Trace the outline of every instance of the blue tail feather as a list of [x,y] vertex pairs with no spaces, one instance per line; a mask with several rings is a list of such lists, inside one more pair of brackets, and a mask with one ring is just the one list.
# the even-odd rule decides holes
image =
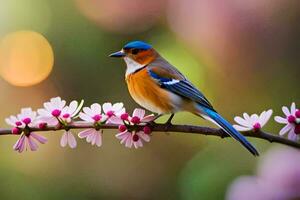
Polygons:
[[252,144],[240,133],[228,122],[216,112],[207,108],[205,108],[201,106],[201,110],[211,119],[221,127],[225,132],[238,141],[246,148],[255,156],[258,156],[259,154],[258,152]]

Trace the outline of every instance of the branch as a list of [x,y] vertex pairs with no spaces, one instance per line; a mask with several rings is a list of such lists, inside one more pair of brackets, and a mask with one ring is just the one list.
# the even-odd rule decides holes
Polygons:
[[[215,136],[223,138],[229,137],[223,130],[214,128],[198,126],[188,125],[181,125],[163,124],[159,124],[155,123],[151,125],[152,131],[157,132],[172,132],[189,133],[205,135]],[[244,136],[257,138],[271,142],[278,143],[286,145],[300,149],[300,143],[295,142],[279,136],[261,131],[255,132],[249,131],[247,132],[243,132]],[[29,130],[35,132],[46,131],[56,131],[68,129],[79,129],[94,128],[94,124],[90,123],[78,122],[74,122],[69,125],[64,127],[47,127],[43,129],[36,128],[32,128]],[[118,125],[112,125],[104,124],[106,125],[101,125],[100,129],[118,129]],[[11,133],[11,129],[0,129],[0,135],[16,135]],[[144,126],[140,126],[141,129]]]

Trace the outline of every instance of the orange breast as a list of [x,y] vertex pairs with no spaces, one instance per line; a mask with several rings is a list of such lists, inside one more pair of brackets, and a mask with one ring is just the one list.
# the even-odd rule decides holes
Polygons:
[[166,113],[170,113],[174,109],[171,103],[170,98],[170,93],[160,87],[149,75],[146,68],[132,74],[127,75],[126,80],[129,91],[134,100],[140,105],[145,108],[153,112],[161,114]]

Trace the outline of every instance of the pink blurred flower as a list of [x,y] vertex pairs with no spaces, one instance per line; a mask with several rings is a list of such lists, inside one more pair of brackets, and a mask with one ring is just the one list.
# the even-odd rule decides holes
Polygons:
[[300,125],[299,121],[296,116],[296,112],[298,111],[296,108],[296,104],[293,102],[291,105],[290,111],[286,106],[282,106],[282,110],[285,116],[286,117],[277,116],[274,118],[276,122],[283,124],[285,124],[285,126],[280,130],[279,135],[283,136],[284,135],[287,133],[288,133],[288,139],[293,140],[295,141],[299,139],[300,130],[299,129],[299,125]]
[[[83,108],[83,112],[80,113],[79,116],[81,119],[87,122],[90,122],[95,124],[95,126],[99,125],[105,122],[108,117],[106,116],[108,115],[103,115],[101,111],[101,105],[97,103],[95,103],[90,106],[92,107],[85,107]],[[91,144],[94,145],[96,144],[99,148],[102,144],[102,130],[97,130],[94,128],[90,128],[92,129],[87,129],[82,131],[78,134],[79,138],[86,138],[86,141]]]
[[227,192],[227,200],[253,200],[251,199],[260,200],[287,200],[300,198],[300,167],[300,154],[299,150],[294,149],[290,148],[278,148],[270,150],[267,154],[263,156],[263,160],[259,163],[257,176],[249,177],[241,177],[234,181]]
[[32,127],[36,126],[35,121],[36,123],[36,115],[37,115],[35,111],[31,111],[33,110],[30,108],[22,108],[21,111],[21,113],[16,116],[11,115],[10,117],[5,119],[6,123],[14,127],[21,128],[25,128],[26,126],[31,127]]
[[29,147],[31,151],[36,151],[38,149],[38,145],[37,145],[36,141],[42,144],[45,144],[47,142],[47,138],[46,138],[33,132],[27,135],[26,135],[23,133],[17,141],[13,147],[14,150],[19,152],[20,153],[27,149],[27,147]]
[[257,131],[259,130],[267,123],[271,116],[273,112],[270,108],[268,111],[264,111],[258,116],[257,114],[253,114],[250,116],[246,113],[242,114],[244,118],[237,116],[233,119],[240,125],[233,125],[234,128],[239,131],[251,131],[249,130]]
[[126,113],[123,113],[120,117],[114,116],[110,119],[112,123],[120,125],[118,130],[120,131],[116,136],[120,141],[121,144],[125,144],[126,147],[131,148],[133,145],[136,149],[143,146],[143,142],[149,142],[150,140],[150,135],[151,131],[150,127],[146,126],[141,130],[139,130],[134,126],[139,125],[146,125],[146,123],[153,121],[155,118],[154,114],[145,116],[145,110],[141,109],[135,109],[133,112],[132,116],[130,116]]
[[124,0],[75,0],[76,4],[79,10],[84,16],[93,21],[98,25],[105,29],[109,31],[118,32],[123,34],[126,33],[133,33],[145,31],[151,27],[163,16],[166,0],[153,0],[149,1],[139,0],[132,0],[128,1]]
[[70,148],[76,148],[77,144],[76,138],[74,136],[71,132],[72,131],[65,131],[62,136],[61,139],[60,143],[62,147],[66,147],[68,144]]

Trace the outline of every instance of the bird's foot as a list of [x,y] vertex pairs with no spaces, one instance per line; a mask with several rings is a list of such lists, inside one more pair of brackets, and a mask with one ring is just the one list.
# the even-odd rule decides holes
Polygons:
[[158,124],[154,121],[156,120],[162,116],[162,114],[158,114],[151,122],[148,122],[148,125],[152,127],[156,125]]
[[168,131],[169,129],[172,125],[172,120],[175,114],[173,112],[167,121],[164,125],[165,126],[165,130],[166,134],[170,135],[169,134]]

